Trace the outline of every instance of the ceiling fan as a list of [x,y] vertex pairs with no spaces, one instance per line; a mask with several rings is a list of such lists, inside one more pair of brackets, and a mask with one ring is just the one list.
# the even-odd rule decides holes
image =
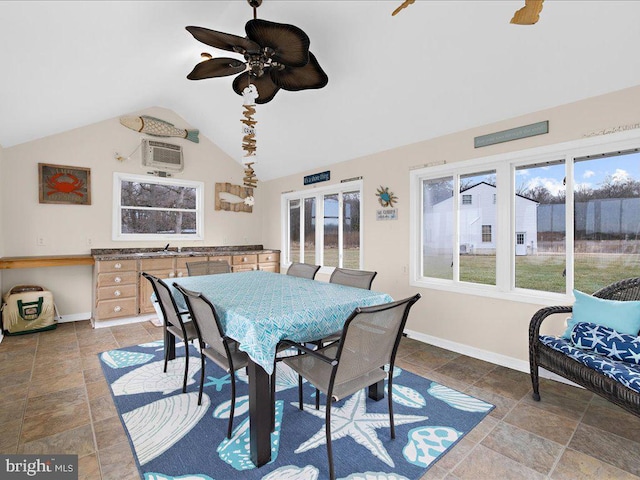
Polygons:
[[[543,7],[543,0],[525,0],[525,6],[517,11],[509,23],[521,25],[531,25],[536,23],[539,19],[539,15]],[[415,0],[406,0],[392,12],[392,16],[396,16],[401,10],[416,2]]]
[[202,54],[207,59],[197,64],[187,77],[190,81],[239,74],[233,81],[233,89],[239,95],[243,96],[243,90],[251,84],[257,88],[258,94],[255,103],[262,104],[271,101],[280,89],[291,91],[323,88],[328,82],[328,78],[315,57],[309,50],[310,41],[306,33],[296,26],[257,19],[257,9],[263,0],[247,0],[254,13],[254,18],[245,24],[246,37],[242,37],[201,27],[191,26],[186,27],[196,40],[210,46],[242,55],[244,60],[223,57],[213,58],[208,54]]

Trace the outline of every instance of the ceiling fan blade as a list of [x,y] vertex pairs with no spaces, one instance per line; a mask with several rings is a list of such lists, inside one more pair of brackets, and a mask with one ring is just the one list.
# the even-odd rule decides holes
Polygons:
[[233,89],[238,95],[242,95],[243,90],[251,83],[256,86],[258,93],[257,104],[265,104],[272,100],[280,88],[272,80],[269,74],[270,68],[265,68],[265,71],[263,75],[259,77],[255,77],[248,72],[244,72],[236,77],[233,82]]
[[203,27],[187,26],[186,28],[193,36],[197,40],[210,46],[229,51],[240,53],[247,51],[257,53],[260,51],[260,46],[250,39],[227,33],[211,30]]
[[214,58],[198,63],[189,74],[187,77],[190,80],[199,80],[209,78],[220,77],[232,75],[239,73],[246,69],[246,65],[244,62],[231,58]]
[[309,60],[309,50],[310,40],[306,33],[296,26],[272,22],[260,19],[254,19],[247,22],[245,29],[248,38],[259,44],[261,48],[269,47],[275,51],[272,59],[277,62],[292,67],[300,67],[306,65]]
[[315,56],[309,51],[309,62],[305,66],[297,68],[290,68],[286,67],[282,70],[270,69],[270,74],[274,84],[285,90],[291,91],[295,91],[307,89],[317,89],[322,88],[328,84],[328,77],[319,64]]
[[536,23],[539,19],[539,15],[543,7],[543,0],[525,0],[525,6],[517,11],[515,13],[510,23],[514,24],[523,25],[532,25]]

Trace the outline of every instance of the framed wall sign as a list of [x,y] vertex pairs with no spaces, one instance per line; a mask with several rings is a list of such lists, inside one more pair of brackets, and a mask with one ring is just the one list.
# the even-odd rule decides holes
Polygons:
[[326,171],[324,172],[323,172],[311,175],[305,176],[303,181],[304,185],[308,185],[321,182],[328,181],[330,180],[330,171]]
[[39,203],[62,204],[91,205],[90,177],[90,169],[86,168],[39,163],[38,166],[39,190]]

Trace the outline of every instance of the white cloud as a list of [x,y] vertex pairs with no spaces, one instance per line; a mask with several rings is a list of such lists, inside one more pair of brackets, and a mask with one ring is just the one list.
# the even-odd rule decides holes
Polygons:
[[535,177],[526,183],[526,188],[529,189],[536,187],[541,186],[547,189],[552,195],[556,195],[561,192],[565,192],[565,187],[563,184],[562,180],[551,178]]
[[616,169],[616,170],[611,176],[612,182],[615,183],[623,183],[629,180],[630,179],[630,175],[629,174],[626,170],[620,169]]
[[591,170],[586,170],[583,174],[583,178],[590,178],[594,176],[595,174],[595,172]]

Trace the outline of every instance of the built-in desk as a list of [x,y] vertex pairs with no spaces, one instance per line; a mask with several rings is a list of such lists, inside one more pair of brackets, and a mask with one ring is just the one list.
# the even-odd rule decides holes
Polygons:
[[0,269],[12,269],[35,268],[52,267],[69,266],[94,265],[94,259],[92,255],[86,254],[84,255],[67,255],[45,256],[31,256],[9,257],[0,257]]

